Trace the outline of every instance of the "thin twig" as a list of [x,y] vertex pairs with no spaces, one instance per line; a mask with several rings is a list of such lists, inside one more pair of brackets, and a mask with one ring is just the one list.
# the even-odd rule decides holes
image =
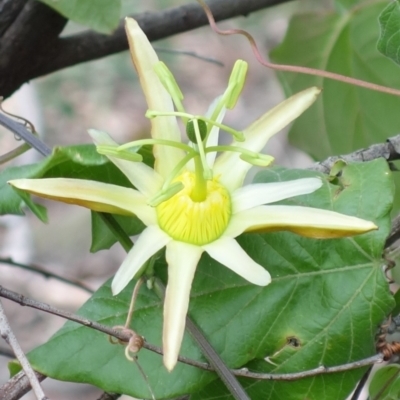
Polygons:
[[27,119],[23,117],[16,114],[10,112],[4,109],[3,106],[4,97],[0,95],[0,111],[8,116],[21,123],[24,127],[29,127],[30,132],[31,132],[37,136],[37,132],[35,127],[33,123]]
[[9,117],[4,114],[0,113],[0,124],[9,130],[22,139],[32,147],[34,148],[40,153],[45,156],[50,155],[52,150],[40,139],[30,131],[22,124],[13,120]]
[[[48,304],[35,300],[12,291],[0,286],[0,296],[24,306],[40,310],[72,321],[99,331],[116,338],[123,342],[129,342],[132,335],[127,331],[115,329],[70,312],[58,309]],[[192,366],[211,371],[213,370],[207,363],[199,362],[180,355],[179,361]],[[164,353],[161,348],[146,342],[142,346],[150,351],[154,352],[161,355]]]
[[346,155],[333,156],[328,158],[323,161],[316,163],[309,168],[310,169],[327,174],[329,174],[332,167],[337,161],[341,160],[347,163],[361,162],[365,162],[380,158],[384,158],[387,162],[400,160],[400,133],[398,135],[388,138],[385,143],[374,144],[366,148],[357,150]]
[[67,278],[52,272],[48,271],[43,268],[33,264],[29,265],[13,261],[11,258],[0,258],[0,264],[6,264],[14,267],[18,267],[41,275],[47,278],[52,278],[62,282],[79,288],[89,293],[94,293],[94,291],[85,284],[77,280],[71,278]]
[[250,398],[237,379],[235,375],[235,371],[230,370],[215,350],[210,344],[201,331],[188,316],[186,319],[186,327],[200,347],[202,352],[222,381],[231,392],[234,398],[240,400],[250,400]]
[[0,334],[3,339],[9,344],[13,351],[16,357],[20,363],[25,373],[28,378],[32,388],[37,400],[48,400],[47,396],[45,395],[37,378],[34,371],[29,363],[18,342],[13,332],[12,331],[7,318],[4,311],[1,301],[0,302]]
[[300,372],[283,374],[270,374],[258,373],[244,370],[234,370],[235,375],[243,377],[251,378],[261,380],[271,380],[292,381],[323,374],[327,374],[347,371],[380,363],[384,362],[384,355],[380,353],[375,355],[361,360],[335,366],[330,367],[320,366],[316,368],[309,370]]
[[[300,372],[280,374],[261,373],[249,371],[245,368],[239,369],[232,369],[231,372],[237,376],[260,380],[280,380],[289,381],[301,379],[307,377],[330,373],[341,372],[371,365],[383,362],[383,354],[379,353],[371,357],[341,365],[330,367],[320,366],[314,369]],[[0,286],[0,297],[4,297],[21,305],[37,309],[70,320],[99,331],[125,342],[129,341],[130,335],[124,331],[120,330],[115,330],[112,328],[72,313],[57,309],[47,304],[24,296]],[[185,357],[179,356],[178,360],[183,363],[208,371],[215,371],[211,365]],[[163,353],[160,347],[145,342],[143,347],[150,351],[162,355]]]
[[[32,389],[29,380],[23,371],[21,371],[15,375],[8,381],[0,387],[0,400],[18,400]],[[35,371],[35,374],[39,382],[43,381],[46,377],[46,376]]]

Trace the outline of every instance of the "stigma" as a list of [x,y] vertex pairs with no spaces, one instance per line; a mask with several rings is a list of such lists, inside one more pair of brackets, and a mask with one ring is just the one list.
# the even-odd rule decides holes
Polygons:
[[196,201],[192,195],[195,188],[196,178],[194,173],[186,171],[176,178],[174,182],[181,182],[184,186],[182,190],[172,197],[158,205],[156,209],[158,221],[160,228],[175,240],[197,245],[204,245],[214,241],[224,234],[230,220],[232,211],[230,195],[228,191],[223,185],[219,183],[218,178],[207,180],[206,187],[206,195],[203,201]]

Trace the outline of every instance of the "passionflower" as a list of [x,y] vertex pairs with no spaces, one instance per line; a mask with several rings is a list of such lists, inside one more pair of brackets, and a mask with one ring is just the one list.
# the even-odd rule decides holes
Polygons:
[[[163,335],[164,365],[171,371],[176,364],[183,336],[191,287],[198,261],[204,252],[251,283],[263,286],[270,284],[271,278],[267,270],[250,258],[234,239],[243,232],[287,230],[309,237],[318,238],[341,237],[365,232],[378,228],[371,222],[330,211],[298,206],[270,205],[280,200],[313,192],[322,186],[320,178],[307,178],[286,182],[253,184],[242,187],[247,171],[254,165],[267,166],[273,158],[259,153],[269,138],[295,119],[313,103],[321,90],[313,87],[294,95],[265,114],[241,133],[221,123],[226,109],[233,108],[242,89],[248,65],[242,60],[235,64],[226,92],[216,99],[205,116],[190,115],[186,112],[181,101],[183,97],[174,78],[165,65],[159,61],[151,45],[135,20],[127,18],[126,27],[131,53],[149,108],[147,115],[151,120],[151,139],[140,140],[119,146],[107,133],[94,130],[89,131],[100,153],[105,154],[126,176],[136,189],[94,181],[71,179],[25,179],[9,181],[12,186],[39,196],[84,206],[97,211],[137,216],[146,226],[111,282],[114,296],[121,292],[147,261],[165,246],[168,266],[168,281],[165,298]],[[141,162],[137,149],[144,144],[152,144],[155,160],[154,169]],[[221,129],[234,136],[230,146],[218,146],[218,134]],[[183,121],[190,142],[182,141],[177,116]]]

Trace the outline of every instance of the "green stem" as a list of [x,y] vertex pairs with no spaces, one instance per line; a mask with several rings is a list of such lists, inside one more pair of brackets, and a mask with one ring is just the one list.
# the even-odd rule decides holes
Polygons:
[[123,248],[127,253],[130,251],[133,246],[133,242],[132,241],[125,231],[117,221],[112,214],[100,212],[97,212],[99,216],[116,238]]
[[25,143],[16,148],[0,156],[0,164],[3,164],[7,162],[12,160],[22,154],[31,149],[31,147],[29,144]]

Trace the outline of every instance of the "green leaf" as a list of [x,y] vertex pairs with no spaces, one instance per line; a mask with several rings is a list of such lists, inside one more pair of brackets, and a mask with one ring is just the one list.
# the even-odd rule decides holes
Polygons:
[[71,20],[80,24],[88,26],[90,28],[103,33],[110,33],[117,28],[119,22],[121,6],[121,0],[39,0],[54,9],[62,15]]
[[[372,220],[379,226],[379,230],[355,237],[332,240],[314,240],[300,237],[292,233],[246,234],[238,238],[239,243],[254,260],[267,268],[272,276],[272,283],[266,287],[252,285],[204,254],[199,264],[191,292],[190,315],[229,366],[237,368],[246,365],[254,370],[280,373],[302,371],[322,365],[331,366],[358,360],[373,354],[376,328],[393,306],[393,300],[381,267],[382,263],[381,254],[390,223],[389,215],[393,193],[391,174],[383,159],[369,163],[345,166],[336,186],[328,183],[323,175],[324,186],[314,194],[299,196],[284,203],[330,209]],[[46,343],[29,354],[29,358],[34,368],[51,377],[63,380],[91,383],[107,391],[123,393],[140,398],[150,398],[150,393],[147,384],[135,365],[125,360],[123,347],[110,344],[104,334],[69,322]],[[193,398],[206,399],[227,393],[215,375],[180,363],[172,373],[166,373],[160,356],[142,349],[137,357],[157,398],[171,398],[205,389]],[[276,400],[331,399],[345,399],[363,373],[362,369],[339,374],[320,376],[289,383],[282,382],[243,380],[251,398]],[[79,314],[110,326],[123,325],[127,314],[133,283],[118,296],[111,296],[110,283],[105,283],[80,310]],[[161,346],[162,316],[162,303],[147,286],[141,286],[131,327],[150,343]],[[317,175],[309,171],[275,168],[258,175],[257,182],[282,181]],[[181,354],[196,360],[205,360],[189,335],[185,335]],[[162,258],[156,264],[156,274],[166,281],[167,270],[165,262]],[[299,347],[292,347],[293,337],[298,340]],[[269,357],[276,365],[265,362],[264,357]]]
[[18,360],[15,359],[8,362],[8,369],[11,377],[15,376],[18,372],[19,373],[22,369],[21,365]]
[[400,4],[398,0],[396,0],[388,4],[379,16],[380,30],[380,35],[379,40],[377,46],[379,51],[387,57],[394,61],[395,63],[400,64],[399,52],[400,46]]
[[400,379],[395,379],[391,385],[390,389],[390,393],[391,399],[396,400],[398,400],[400,397]]
[[26,192],[22,190],[16,188],[12,188],[19,196],[28,207],[37,217],[39,219],[43,222],[47,222],[48,221],[47,216],[47,211],[45,207],[40,205],[33,202],[29,194]]
[[19,215],[23,215],[22,202],[21,198],[11,186],[7,182],[11,180],[23,178],[33,178],[37,176],[41,173],[42,167],[41,163],[34,165],[27,165],[18,167],[14,167],[6,169],[0,172],[0,215],[10,214]]
[[[92,252],[96,252],[105,249],[109,249],[112,245],[116,243],[117,241],[114,235],[96,212],[92,212],[92,242],[90,250]],[[130,236],[136,235],[142,232],[145,226],[137,217],[130,217],[117,215],[113,215],[115,219],[125,232]]]
[[[379,31],[376,19],[387,1],[361,2],[348,10],[301,14],[292,18],[285,38],[282,44],[271,53],[274,62],[317,68],[391,87],[400,87],[400,74],[397,66],[378,52],[376,47]],[[316,159],[323,159],[332,155],[345,154],[378,142],[384,142],[386,138],[397,134],[400,123],[400,98],[334,81],[301,74],[279,73],[287,96],[313,85],[323,87],[323,91],[316,103],[298,119],[294,123],[289,133],[290,141]]]
[[399,398],[400,371],[400,366],[396,365],[388,365],[379,369],[374,375],[371,381],[369,388],[369,394],[373,400],[398,400]]

